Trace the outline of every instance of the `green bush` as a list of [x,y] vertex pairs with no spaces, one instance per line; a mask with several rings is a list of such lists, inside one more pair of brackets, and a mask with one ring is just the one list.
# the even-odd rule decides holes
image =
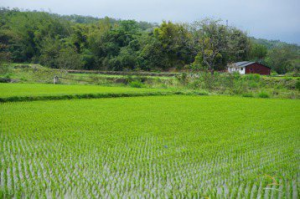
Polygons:
[[237,80],[241,78],[241,76],[239,72],[234,72],[232,73],[235,80]]
[[194,92],[195,95],[205,95],[203,96],[209,95],[209,92],[203,90],[201,91]]
[[11,81],[11,79],[10,78],[2,77],[4,78],[0,77],[0,83],[7,83]]
[[271,72],[271,76],[275,77],[276,76],[279,74],[275,71],[273,69]]
[[288,77],[299,77],[300,72],[299,74],[299,72],[291,72],[287,73],[283,76]]
[[186,85],[187,81],[188,83],[188,78],[186,73],[181,73],[181,74],[176,76],[177,79],[181,84]]
[[250,82],[249,85],[250,88],[258,88],[258,82]]
[[4,78],[10,78],[11,76],[11,74],[10,73],[6,73],[4,76]]
[[300,91],[300,80],[298,79],[295,86],[298,91]]
[[244,77],[246,80],[255,81],[256,81],[256,82],[260,80],[260,75],[258,74],[247,74],[249,75],[245,75]]
[[261,91],[258,95],[258,97],[263,98],[269,98],[270,97],[269,94],[263,91]]
[[126,83],[128,83],[128,84],[134,81],[132,76],[128,75],[127,75],[125,79]]
[[0,65],[0,75],[4,75],[10,73],[11,71],[11,67],[7,65]]
[[138,81],[133,81],[129,83],[130,86],[136,88],[140,88],[144,87],[144,84],[142,82]]
[[245,97],[253,97],[253,94],[251,93],[243,93],[242,96]]
[[204,83],[203,84],[201,87],[206,88],[204,89],[212,90],[214,86],[214,85],[218,80],[213,76],[209,73],[202,73],[199,78],[200,81]]
[[199,81],[198,79],[194,81],[189,83],[187,86],[189,89],[199,89],[201,86],[201,81]]
[[27,78],[23,77],[21,77],[20,80],[24,82],[27,81]]
[[276,89],[274,89],[272,93],[273,96],[277,96],[281,93]]

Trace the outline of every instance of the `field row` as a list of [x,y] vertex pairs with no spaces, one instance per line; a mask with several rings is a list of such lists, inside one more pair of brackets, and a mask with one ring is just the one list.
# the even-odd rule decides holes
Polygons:
[[166,90],[160,89],[134,88],[126,87],[110,87],[90,85],[70,85],[38,84],[20,84],[2,83],[0,86],[0,98],[14,97],[19,96],[17,97],[34,96],[50,96],[57,95],[55,96],[63,95],[82,94],[105,93],[134,93],[157,92],[161,92]]
[[34,101],[53,100],[76,99],[106,98],[126,97],[149,96],[181,95],[208,95],[208,92],[184,91],[179,91],[163,89],[147,89],[123,87],[108,87],[94,86],[72,85],[64,85],[30,84],[0,84],[1,91],[5,91],[2,93],[0,93],[0,102],[11,102]]

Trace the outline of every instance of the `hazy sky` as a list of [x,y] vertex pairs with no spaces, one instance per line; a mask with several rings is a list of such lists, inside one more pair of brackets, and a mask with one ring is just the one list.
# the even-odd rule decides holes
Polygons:
[[12,8],[17,7],[23,9],[51,11],[52,13],[65,14],[70,14],[87,15],[99,17],[107,16],[122,19],[133,19],[141,21],[156,22],[160,23],[163,20],[170,20],[176,22],[192,22],[196,20],[200,20],[206,17],[211,17],[216,19],[229,20],[229,25],[233,25],[245,31],[250,35],[258,38],[277,39],[291,43],[295,43],[300,44],[300,0],[0,0],[0,6],[8,7]]

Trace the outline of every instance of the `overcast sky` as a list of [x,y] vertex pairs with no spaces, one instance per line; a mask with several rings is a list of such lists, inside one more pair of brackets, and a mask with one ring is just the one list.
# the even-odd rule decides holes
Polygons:
[[191,22],[205,18],[210,17],[229,21],[229,25],[233,25],[247,32],[250,36],[254,36],[258,38],[262,38],[271,39],[300,44],[300,0],[0,0],[0,6],[5,7],[25,9],[50,11],[54,13],[70,15],[69,14],[87,15],[99,17],[103,17],[107,16],[120,19],[133,19],[141,21],[156,22],[160,23],[163,20],[170,20],[174,22]]

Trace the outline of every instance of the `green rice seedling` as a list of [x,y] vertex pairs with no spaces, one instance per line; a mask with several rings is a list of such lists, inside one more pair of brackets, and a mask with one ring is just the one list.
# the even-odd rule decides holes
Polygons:
[[169,94],[173,94],[174,92],[169,90],[155,89],[140,88],[140,89],[135,88],[123,87],[108,87],[98,86],[76,85],[58,85],[36,84],[0,84],[0,102],[12,102],[29,101],[52,100],[75,99],[98,98],[125,97],[138,96],[166,95]]
[[182,92],[175,96],[153,96],[122,98],[83,99],[71,100],[22,102],[14,103],[9,102],[0,104],[0,181],[0,193],[2,198],[22,197],[27,198],[153,198],[261,198],[265,197],[284,198],[297,198],[299,194],[299,183],[300,109],[299,101],[284,99],[265,99],[217,96],[197,96]]
[[154,92],[159,91],[163,92],[167,90],[159,89],[153,89],[145,88],[139,89],[127,87],[109,87],[89,85],[65,85],[43,84],[10,84],[4,83],[0,85],[0,98],[13,97],[22,97],[27,96],[25,97],[40,96],[59,96],[64,95],[87,94],[110,93],[133,93],[140,92],[138,93],[149,92]]

